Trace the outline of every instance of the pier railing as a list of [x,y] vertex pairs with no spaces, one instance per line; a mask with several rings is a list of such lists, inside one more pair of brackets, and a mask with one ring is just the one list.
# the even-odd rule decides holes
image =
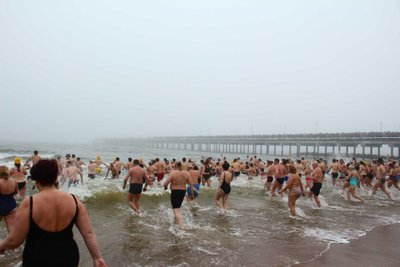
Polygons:
[[303,155],[324,156],[328,156],[334,154],[343,154],[350,156],[368,157],[381,156],[383,147],[387,150],[384,154],[394,157],[400,157],[400,132],[367,132],[365,133],[332,133],[310,134],[288,134],[266,135],[232,135],[210,136],[181,136],[159,137],[118,138],[95,140],[99,143],[117,145],[124,145],[162,149],[174,149],[224,153],[247,153],[274,155],[294,155],[299,156]]

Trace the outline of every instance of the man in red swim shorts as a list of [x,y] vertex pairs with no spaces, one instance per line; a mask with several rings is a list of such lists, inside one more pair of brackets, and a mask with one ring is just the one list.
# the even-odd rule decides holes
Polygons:
[[165,170],[166,167],[164,162],[160,161],[159,158],[156,158],[156,162],[155,164],[157,175],[157,179],[158,185],[161,185],[160,181],[164,178]]

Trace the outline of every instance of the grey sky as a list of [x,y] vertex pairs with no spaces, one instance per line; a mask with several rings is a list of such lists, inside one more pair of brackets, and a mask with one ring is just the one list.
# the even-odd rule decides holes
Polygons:
[[381,122],[383,130],[399,132],[398,105],[400,97],[400,1],[129,1],[4,1],[0,1],[0,83],[1,97],[0,112],[3,124],[0,140],[55,141],[90,141],[95,138],[140,136],[296,133],[315,132],[316,121],[320,132],[379,131]]

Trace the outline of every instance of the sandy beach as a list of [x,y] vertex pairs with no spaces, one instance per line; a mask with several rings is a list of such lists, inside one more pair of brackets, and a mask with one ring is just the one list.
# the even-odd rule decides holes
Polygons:
[[325,266],[346,266],[357,267],[355,266],[370,267],[375,266],[396,267],[400,266],[400,250],[399,246],[400,234],[400,224],[395,224],[393,225],[376,227],[364,236],[356,240],[352,240],[347,244],[333,244],[329,250],[321,255],[319,258],[310,262],[297,265],[311,267],[316,266],[320,267]]

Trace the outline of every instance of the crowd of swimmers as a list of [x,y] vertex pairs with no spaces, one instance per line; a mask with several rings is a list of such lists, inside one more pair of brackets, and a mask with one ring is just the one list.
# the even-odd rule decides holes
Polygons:
[[[394,187],[399,190],[400,167],[398,162],[389,158],[385,161],[381,158],[373,161],[358,161],[354,158],[349,162],[334,159],[330,162],[320,159],[309,161],[303,158],[295,161],[288,159],[278,159],[264,161],[254,156],[243,159],[237,158],[229,161],[225,158],[213,159],[212,157],[202,158],[199,163],[191,159],[171,160],[155,158],[146,164],[143,159],[136,159],[128,158],[126,162],[122,162],[119,157],[107,164],[102,161],[100,155],[86,163],[74,155],[68,154],[64,157],[56,157],[57,173],[56,186],[63,186],[66,182],[70,186],[76,186],[80,183],[84,184],[83,171],[83,165],[87,167],[87,175],[89,179],[94,179],[98,176],[111,179],[119,179],[124,169],[123,182],[123,189],[128,188],[128,205],[134,211],[140,215],[140,201],[141,193],[153,187],[163,187],[171,190],[170,199],[176,222],[183,230],[184,226],[180,209],[185,197],[189,203],[196,205],[199,196],[200,186],[211,187],[212,177],[217,177],[218,184],[215,195],[215,204],[225,212],[228,208],[228,198],[231,191],[231,182],[244,173],[248,180],[261,179],[264,184],[265,190],[271,199],[275,198],[278,193],[282,197],[287,190],[288,204],[291,216],[296,216],[295,204],[297,199],[302,196],[307,196],[314,201],[317,206],[322,207],[319,197],[323,182],[327,179],[325,174],[329,174],[333,186],[346,191],[348,200],[355,199],[365,202],[357,192],[357,188],[364,188],[374,194],[380,189],[390,200],[392,197],[389,188]],[[17,207],[14,195],[25,196],[26,186],[26,177],[30,169],[41,161],[37,151],[22,164],[21,158],[15,158],[13,167],[9,169],[5,166],[0,166],[0,217],[4,218],[9,232],[12,227]]]

